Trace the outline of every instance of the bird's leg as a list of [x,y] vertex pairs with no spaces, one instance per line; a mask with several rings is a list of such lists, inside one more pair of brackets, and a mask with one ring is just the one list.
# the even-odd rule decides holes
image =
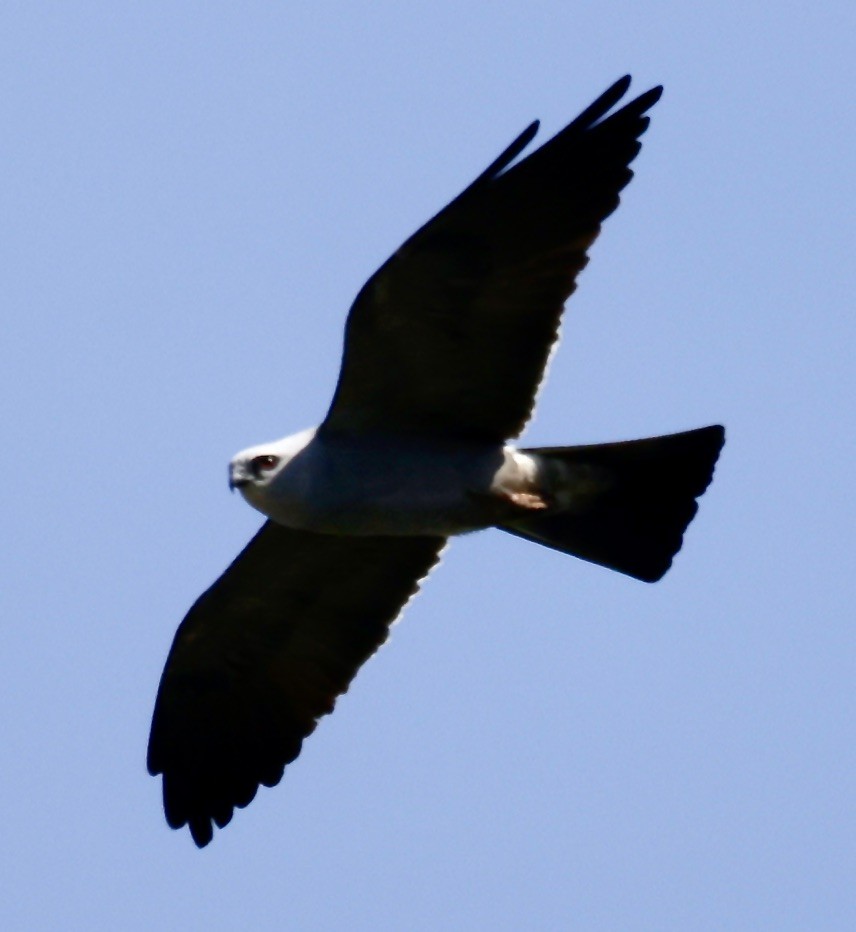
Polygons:
[[526,491],[511,491],[503,490],[493,493],[500,499],[508,502],[518,508],[529,511],[549,509],[550,503],[538,492]]
[[494,487],[488,492],[467,490],[467,495],[474,502],[478,502],[480,508],[486,511],[492,521],[508,521],[523,515],[546,510],[551,507],[551,501],[538,492],[531,490],[515,490]]

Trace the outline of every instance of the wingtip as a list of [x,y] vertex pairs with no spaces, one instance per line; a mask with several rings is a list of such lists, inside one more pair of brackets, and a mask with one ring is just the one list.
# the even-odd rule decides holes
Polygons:
[[624,95],[630,87],[632,80],[631,74],[626,74],[620,78],[607,90],[606,94],[617,94],[619,98]]
[[492,179],[506,168],[529,145],[536,135],[540,126],[540,120],[535,120],[526,127],[514,140],[462,193],[459,198],[475,189],[483,183]]
[[664,89],[663,85],[656,85],[641,95],[637,100],[640,108],[646,110],[659,101],[662,96]]
[[[609,87],[599,99],[598,103],[609,101],[608,109],[615,105],[629,90],[632,80],[631,75],[626,74]],[[652,106],[661,98],[664,88],[661,83],[646,91],[627,106],[634,106],[639,112],[643,112]]]
[[520,134],[504,154],[507,156],[509,152],[514,151],[514,155],[509,160],[517,157],[532,141],[538,133],[540,126],[540,120],[536,119],[529,124]]
[[589,109],[596,109],[606,113],[626,94],[631,84],[632,79],[630,75],[626,74],[611,85]]
[[201,849],[207,846],[213,840],[213,828],[210,819],[206,818],[202,819],[192,819],[187,823],[193,841],[197,848]]
[[625,75],[610,86],[593,102],[569,125],[568,129],[580,130],[589,128],[605,117],[614,106],[624,97],[631,83],[631,75]]

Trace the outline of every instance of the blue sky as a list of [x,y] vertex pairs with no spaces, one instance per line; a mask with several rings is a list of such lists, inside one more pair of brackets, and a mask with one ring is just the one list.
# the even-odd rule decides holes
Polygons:
[[[332,3],[315,6],[259,3],[7,3],[0,28],[0,250],[5,308],[0,370],[6,472],[2,496],[3,835],[4,928],[597,930],[848,929],[856,926],[854,818],[854,440],[853,99],[856,24],[852,4],[504,3]],[[458,540],[401,623],[275,790],[265,791],[203,852],[162,823],[158,783],[144,772],[145,741],[158,678],[176,623],[258,526],[257,516],[226,489],[226,462],[237,449],[308,426],[322,417],[336,377],[345,311],[365,278],[419,225],[465,185],[535,116],[545,139],[626,71],[638,90],[664,83],[633,183],[591,253],[527,442],[550,444],[632,438],[724,421],[729,437],[719,469],[671,573],[650,587],[496,532]]]

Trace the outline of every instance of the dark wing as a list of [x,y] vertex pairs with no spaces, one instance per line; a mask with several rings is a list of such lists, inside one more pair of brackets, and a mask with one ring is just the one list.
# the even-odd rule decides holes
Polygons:
[[153,776],[162,773],[166,821],[175,829],[187,824],[197,845],[204,846],[213,838],[213,822],[222,828],[230,821],[234,808],[248,805],[260,785],[273,786],[281,779],[285,765],[298,757],[303,739],[313,731],[319,717],[332,711],[337,696],[345,691],[359,668],[387,638],[390,625],[438,558],[445,540],[431,537],[341,537],[291,530],[268,521],[214,585],[198,599],[178,629],[160,683],[149,740],[148,769]]
[[337,389],[322,430],[332,432],[383,430],[498,442],[517,435],[528,420],[551,347],[556,339],[564,302],[574,290],[576,277],[587,261],[586,251],[597,236],[602,221],[619,205],[619,193],[633,176],[628,166],[641,148],[638,139],[650,122],[644,114],[659,98],[662,88],[653,88],[610,116],[606,115],[629,88],[629,76],[616,83],[572,123],[535,152],[509,169],[508,165],[534,137],[538,123],[529,127],[475,182],[415,234],[369,280],[356,299],[347,322],[343,362]]

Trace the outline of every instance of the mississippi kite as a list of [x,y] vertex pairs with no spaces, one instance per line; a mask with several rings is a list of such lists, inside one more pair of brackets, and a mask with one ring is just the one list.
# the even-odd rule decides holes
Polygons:
[[525,449],[509,445],[528,421],[564,308],[604,219],[615,210],[661,88],[653,88],[610,114],[631,83],[625,76],[540,149],[512,165],[537,132],[537,122],[528,127],[470,186],[407,241],[365,284],[348,314],[341,374],[329,412],[320,427],[242,452],[230,463],[230,484],[269,519],[223,575],[197,600],[178,629],[160,683],[149,742],[148,769],[162,775],[165,818],[174,829],[186,825],[200,848],[253,798],[259,785],[276,785],[321,716],[330,712],[362,664],[383,643],[395,618],[430,570],[450,536],[492,526],[646,581],[658,580],[668,568],[712,474],[725,435],[719,425],[647,440],[589,446]]

